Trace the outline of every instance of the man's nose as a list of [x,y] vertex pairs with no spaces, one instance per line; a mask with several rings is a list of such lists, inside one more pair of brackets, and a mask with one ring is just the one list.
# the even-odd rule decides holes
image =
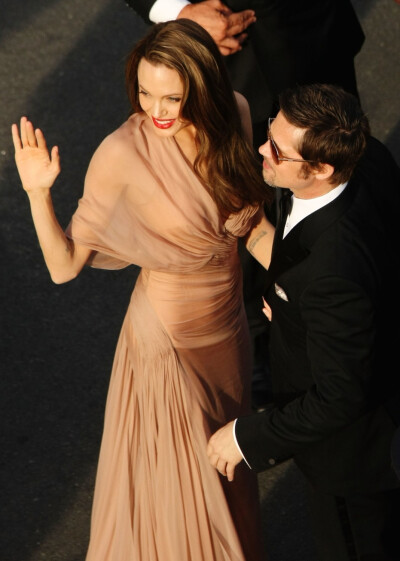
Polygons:
[[269,155],[268,150],[268,144],[269,140],[267,138],[266,142],[259,147],[258,151],[261,155],[266,156],[264,155]]

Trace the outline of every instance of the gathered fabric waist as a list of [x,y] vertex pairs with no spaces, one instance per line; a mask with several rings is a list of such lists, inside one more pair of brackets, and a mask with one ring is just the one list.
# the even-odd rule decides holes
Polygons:
[[242,285],[241,276],[230,269],[221,268],[213,273],[209,271],[198,271],[192,274],[153,271],[142,269],[137,280],[131,303],[132,308],[137,305],[140,298],[145,297],[176,346],[200,346],[207,345],[212,338],[213,343],[234,337],[246,327],[246,323],[242,297]]

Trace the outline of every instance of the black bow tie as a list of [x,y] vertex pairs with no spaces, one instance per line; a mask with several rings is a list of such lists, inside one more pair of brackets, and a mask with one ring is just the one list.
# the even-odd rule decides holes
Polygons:
[[281,240],[283,236],[284,227],[286,222],[286,219],[291,210],[292,204],[292,193],[289,189],[277,188],[275,198],[276,224],[275,240]]
[[278,223],[286,220],[286,218],[290,212],[292,207],[292,192],[288,189],[282,189],[280,194],[279,207],[280,210],[278,219]]

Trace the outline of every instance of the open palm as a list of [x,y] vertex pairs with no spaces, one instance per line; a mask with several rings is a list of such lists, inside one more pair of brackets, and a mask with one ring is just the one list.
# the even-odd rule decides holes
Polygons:
[[22,117],[20,123],[20,132],[16,124],[12,124],[12,134],[15,151],[15,159],[17,167],[23,187],[27,191],[38,189],[46,189],[52,187],[53,183],[60,172],[60,161],[57,147],[53,147],[50,154],[44,136],[40,129],[34,129],[33,125],[26,117]]

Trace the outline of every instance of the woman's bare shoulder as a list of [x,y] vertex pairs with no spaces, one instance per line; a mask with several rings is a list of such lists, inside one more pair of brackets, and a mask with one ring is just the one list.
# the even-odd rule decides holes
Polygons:
[[247,138],[250,143],[252,143],[252,136],[253,138],[251,116],[249,104],[246,98],[239,92],[236,91],[234,92],[239,112],[241,118],[243,131]]
[[106,136],[99,145],[93,156],[96,160],[100,158],[112,159],[114,161],[120,161],[129,156],[132,150],[133,134],[133,127],[132,118],[130,117],[115,130]]
[[235,97],[239,108],[239,111],[249,111],[249,104],[247,100],[244,95],[239,92],[235,91],[234,92]]

